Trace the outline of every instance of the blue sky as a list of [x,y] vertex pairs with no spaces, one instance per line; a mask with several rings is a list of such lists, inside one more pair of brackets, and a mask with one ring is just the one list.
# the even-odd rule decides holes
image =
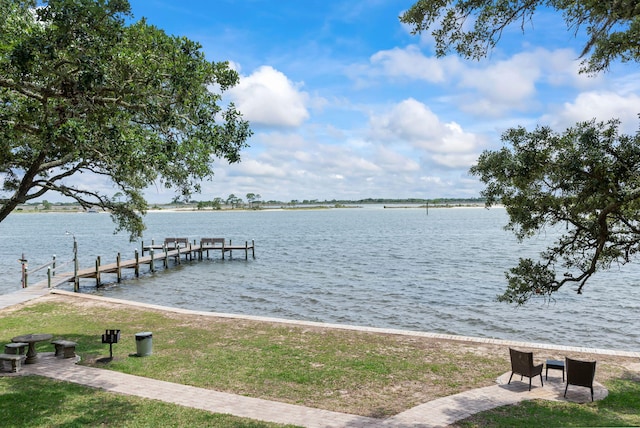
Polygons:
[[[483,150],[503,147],[499,136],[509,127],[523,125],[532,130],[538,123],[562,130],[582,120],[618,118],[623,121],[623,132],[636,133],[640,108],[640,75],[637,63],[615,65],[610,72],[593,78],[578,74],[581,40],[568,31],[558,14],[540,12],[523,35],[518,26],[508,30],[488,59],[478,62],[452,56],[436,59],[429,35],[413,36],[397,17],[414,2],[395,0],[130,0],[135,20],[146,17],[147,21],[170,34],[184,36],[201,43],[208,60],[227,61],[241,74],[240,84],[225,94],[225,101],[232,101],[250,122],[254,132],[239,164],[216,163],[214,180],[203,183],[203,194],[194,196],[198,201],[256,192],[265,200],[478,197],[483,185],[466,173]],[[167,202],[175,195],[159,187],[146,192],[150,202]]]

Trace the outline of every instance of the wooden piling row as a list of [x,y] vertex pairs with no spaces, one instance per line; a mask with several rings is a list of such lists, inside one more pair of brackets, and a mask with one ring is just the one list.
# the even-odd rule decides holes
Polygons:
[[[67,274],[69,277],[67,281],[77,284],[80,278],[95,278],[97,287],[101,286],[103,273],[116,273],[117,281],[122,282],[122,269],[133,269],[136,277],[140,275],[140,265],[149,265],[150,272],[156,272],[156,262],[161,261],[165,269],[169,268],[169,259],[174,258],[174,264],[181,265],[181,257],[185,256],[185,260],[193,261],[196,254],[198,260],[203,260],[203,254],[206,250],[207,258],[210,251],[220,251],[223,260],[227,251],[231,257],[233,250],[245,250],[245,260],[248,260],[249,250],[255,259],[255,245],[253,239],[250,245],[247,240],[244,246],[232,245],[231,240],[227,245],[222,238],[203,238],[200,244],[187,242],[184,238],[174,238],[172,242],[167,239],[163,245],[156,245],[153,240],[150,246],[142,244],[142,257],[136,249],[132,260],[121,260],[121,253],[117,254],[115,263],[102,265],[100,256],[96,257],[95,268],[75,269],[75,274]],[[74,291],[79,291],[78,287],[74,286]],[[154,250],[162,250],[159,254]],[[146,251],[149,255],[145,256]]]

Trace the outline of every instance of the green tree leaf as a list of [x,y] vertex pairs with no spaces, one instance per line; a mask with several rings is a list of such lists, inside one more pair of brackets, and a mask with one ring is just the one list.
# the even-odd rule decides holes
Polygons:
[[483,58],[500,40],[506,28],[513,25],[517,26],[524,32],[527,27],[533,23],[535,13],[545,8],[562,13],[568,30],[578,34],[581,30],[586,33],[587,39],[580,56],[584,58],[581,71],[588,73],[597,73],[607,69],[614,60],[637,62],[640,58],[640,7],[637,1],[623,0],[606,1],[598,0],[581,0],[577,1],[561,0],[419,0],[400,17],[401,22],[411,25],[414,34],[430,31],[436,42],[436,55],[441,56],[453,51],[466,58],[477,59]]
[[[153,184],[174,189],[185,198],[198,189],[200,181],[213,177],[213,160],[217,158],[236,163],[252,132],[233,104],[221,106],[221,93],[211,92],[214,86],[223,91],[238,83],[238,74],[224,62],[210,62],[206,60],[199,44],[183,37],[173,37],[141,20],[131,24],[130,6],[127,0],[50,0],[46,2],[7,0],[0,4],[0,173],[3,182],[0,192],[0,222],[19,205],[53,191],[76,200],[84,207],[96,206],[110,211],[119,230],[128,230],[133,240],[145,229],[141,217],[148,207],[141,191]],[[120,197],[112,198],[89,189],[66,185],[66,178],[88,172],[111,179]]]
[[513,231],[521,241],[549,228],[557,228],[564,231],[554,244],[540,254],[540,260],[521,259],[519,265],[507,272],[508,288],[498,299],[510,303],[522,304],[536,295],[550,296],[566,284],[575,284],[577,293],[581,293],[588,279],[599,270],[608,269],[612,264],[623,265],[629,262],[640,249],[640,132],[632,136],[619,133],[617,119],[605,123],[592,121],[579,124],[559,134],[546,127],[539,127],[530,132],[522,128],[511,129],[502,136],[508,145],[499,151],[485,151],[471,171],[487,186],[482,193],[488,205],[501,204],[505,206],[510,219],[506,228]]

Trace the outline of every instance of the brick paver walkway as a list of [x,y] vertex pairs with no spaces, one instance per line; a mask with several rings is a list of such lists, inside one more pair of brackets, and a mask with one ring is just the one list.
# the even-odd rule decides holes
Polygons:
[[84,385],[112,392],[159,400],[198,409],[250,418],[258,420],[309,427],[374,427],[378,421],[374,419],[317,409],[237,395],[141,377],[108,370],[77,365],[73,359],[58,359],[51,353],[42,353],[37,364],[24,365],[23,374],[35,374],[55,379]]

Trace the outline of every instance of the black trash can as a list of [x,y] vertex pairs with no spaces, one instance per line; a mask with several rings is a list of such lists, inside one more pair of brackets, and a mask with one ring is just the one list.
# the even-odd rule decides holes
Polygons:
[[148,356],[152,354],[152,332],[141,332],[135,334],[136,344],[137,356],[141,357]]

